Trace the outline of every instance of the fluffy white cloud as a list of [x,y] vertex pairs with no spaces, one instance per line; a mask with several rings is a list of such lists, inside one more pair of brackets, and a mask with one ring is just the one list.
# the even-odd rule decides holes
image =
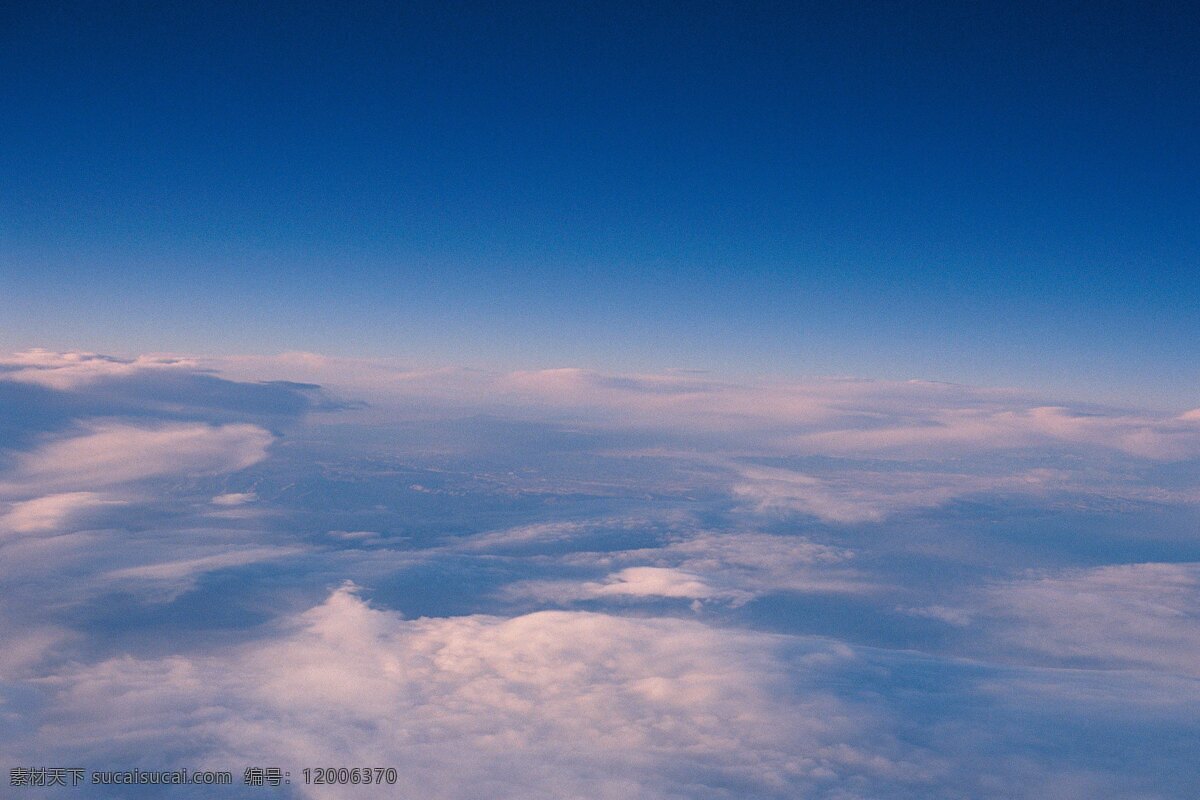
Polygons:
[[[407,620],[367,605],[345,587],[272,638],[217,655],[116,659],[68,670],[43,682],[55,691],[50,719],[26,745],[41,755],[53,752],[93,758],[150,745],[148,752],[182,752],[212,767],[246,762],[290,765],[293,771],[305,764],[392,765],[400,771],[402,794],[430,798],[646,798],[786,797],[857,785],[861,789],[827,797],[867,794],[870,786],[925,782],[931,775],[920,754],[873,732],[871,717],[820,691],[802,688],[807,661],[784,661],[778,636],[718,629],[676,619],[630,619],[580,612],[541,612],[510,619],[480,616]],[[392,797],[398,789],[302,787],[309,797]],[[849,657],[837,649],[813,653],[815,664]]]
[[681,570],[661,567],[630,567],[611,575],[603,583],[586,583],[585,587],[590,595],[598,597],[626,595],[637,596],[653,596],[700,599],[710,598],[719,594],[718,590],[708,585],[698,576]]

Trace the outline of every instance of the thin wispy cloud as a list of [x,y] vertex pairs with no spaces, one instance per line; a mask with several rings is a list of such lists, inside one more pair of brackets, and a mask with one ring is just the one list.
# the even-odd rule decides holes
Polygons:
[[162,424],[147,426],[113,422],[89,424],[77,434],[55,439],[19,456],[0,485],[0,494],[13,495],[38,491],[103,488],[172,475],[205,475],[240,470],[262,460],[273,438],[270,433],[254,425],[239,424],[218,426],[198,424]]

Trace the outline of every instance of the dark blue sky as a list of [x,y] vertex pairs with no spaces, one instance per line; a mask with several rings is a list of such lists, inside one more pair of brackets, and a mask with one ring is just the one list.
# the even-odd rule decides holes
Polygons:
[[330,4],[13,3],[0,12],[0,266],[6,309],[0,345],[265,353],[285,349],[499,366],[697,367],[787,375],[835,373],[1032,385],[1073,393],[1194,407],[1200,382],[1195,356],[1199,273],[1200,16],[1178,4],[449,4]]

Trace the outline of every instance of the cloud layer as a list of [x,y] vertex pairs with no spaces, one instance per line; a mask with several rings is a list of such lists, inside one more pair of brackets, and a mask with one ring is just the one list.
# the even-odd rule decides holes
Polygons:
[[[1182,758],[1200,721],[1198,523],[1200,448],[1197,414],[1118,409],[1007,390],[876,380],[728,381],[702,374],[614,375],[576,369],[494,373],[291,354],[276,358],[129,358],[37,351],[0,359],[0,713],[0,758],[12,764],[73,763],[100,769],[278,765],[293,772],[285,797],[392,797],[396,790],[303,787],[302,767],[354,764],[398,768],[403,793],[421,797],[892,798],[1163,798],[1181,796],[1200,780],[1194,759]],[[154,793],[97,789],[97,796],[131,800]]]

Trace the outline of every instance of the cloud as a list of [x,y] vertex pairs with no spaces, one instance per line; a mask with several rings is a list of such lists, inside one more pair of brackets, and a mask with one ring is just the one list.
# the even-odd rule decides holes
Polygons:
[[782,468],[739,464],[733,466],[739,477],[732,487],[734,495],[744,500],[757,512],[767,514],[809,514],[827,522],[844,523],[878,522],[896,513],[942,505],[957,498],[979,494],[1038,494],[1067,485],[1068,474],[1058,470],[1032,469],[1013,475],[989,476],[927,471],[879,470],[843,468],[818,477]]
[[460,552],[501,552],[510,551],[527,552],[567,545],[582,547],[599,537],[615,535],[653,540],[670,530],[692,525],[688,515],[669,509],[661,509],[652,514],[632,516],[611,516],[582,520],[535,522],[495,531],[489,531],[469,536],[455,536],[447,546]]
[[[344,763],[396,765],[413,796],[755,798],[1172,796],[1192,771],[1142,759],[1152,745],[1173,753],[1196,719],[1200,574],[1190,550],[1190,510],[1163,506],[1194,502],[1200,416],[1100,407],[1027,393],[916,382],[854,380],[726,381],[704,373],[611,374],[579,369],[509,372],[416,368],[303,354],[243,359],[129,359],[39,352],[0,362],[0,676],[0,757],[10,762],[141,766]],[[335,408],[317,382],[372,401],[333,420],[312,411]],[[416,619],[369,605],[352,586],[317,596],[348,576]],[[779,635],[737,626],[819,633],[821,640]],[[1090,566],[1097,557],[1155,562]]]
[[573,521],[569,522],[555,522],[533,523],[503,530],[486,532],[468,537],[454,543],[454,548],[460,550],[491,550],[542,544],[569,540],[578,535],[595,531],[598,526],[595,522]]
[[721,599],[741,604],[753,596],[737,589],[719,589],[708,584],[698,575],[673,568],[642,566],[626,568],[607,576],[601,581],[538,581],[526,582],[510,588],[510,593],[535,597],[540,600],[561,603],[592,599],[662,598],[701,600]]
[[803,381],[764,380],[735,382],[685,371],[640,374],[613,374],[571,367],[506,373],[459,369],[411,369],[383,360],[339,359],[307,354],[286,354],[271,358],[207,359],[203,366],[232,375],[268,374],[314,380],[371,395],[386,413],[399,400],[498,413],[525,418],[569,418],[576,422],[692,435],[692,443],[720,449],[753,447],[759,452],[908,459],[1010,452],[1033,448],[1073,451],[1091,447],[1151,461],[1176,461],[1200,456],[1200,416],[1195,409],[1174,415],[1067,402],[1031,392],[914,380],[893,381],[830,377]]
[[[72,526],[32,535],[0,537],[0,576],[13,600],[12,614],[22,610],[31,619],[39,617],[46,598],[52,596],[54,609],[103,617],[106,609],[96,605],[97,599],[117,593],[139,604],[166,604],[195,589],[202,575],[276,561],[281,575],[289,568],[283,560],[311,555],[320,551],[297,543],[288,534],[234,529],[144,526],[136,524],[136,515],[122,525],[72,531]],[[212,602],[223,603],[230,599],[224,595]],[[298,568],[298,560],[290,568]]]
[[598,597],[625,595],[702,599],[717,596],[720,592],[707,584],[698,576],[681,570],[659,567],[630,567],[608,576],[604,582],[583,584],[589,596]]
[[[878,494],[873,497],[856,488],[848,492],[837,492],[826,482],[805,474],[783,469],[763,467],[742,467],[738,469],[741,481],[731,488],[735,495],[746,500],[760,513],[787,512],[809,514],[830,522],[849,523],[881,520],[884,515]],[[922,495],[919,500],[920,504],[937,504],[937,500]]]
[[[163,413],[198,401],[216,408],[267,415],[349,407],[331,400],[317,385],[292,381],[316,381],[382,402],[381,414],[392,413],[397,404],[474,410],[531,418],[558,415],[594,425],[614,425],[698,435],[736,435],[707,444],[752,444],[762,452],[913,458],[1011,451],[1024,448],[1099,448],[1152,461],[1173,461],[1200,456],[1200,416],[1193,410],[1171,415],[1066,403],[1027,392],[929,382],[830,378],[801,381],[729,381],[681,370],[646,374],[612,374],[577,368],[503,372],[446,368],[410,368],[388,360],[334,358],[311,353],[287,353],[271,357],[186,358],[151,355],[126,360],[92,353],[57,353],[35,350],[0,359],[0,380],[19,381],[64,390],[82,390],[104,382],[136,388],[144,400]],[[217,378],[217,374],[253,381],[239,382]]]
[[[297,550],[262,543],[263,533],[256,536],[260,546],[246,546],[244,533],[188,529],[181,533],[178,517],[193,504],[174,493],[152,492],[143,482],[164,479],[204,479],[243,469],[264,460],[274,435],[251,424],[160,423],[138,424],[107,420],[82,423],[65,434],[43,437],[33,449],[14,454],[0,475],[0,570],[11,589],[40,596],[51,593],[60,607],[78,606],[114,588],[167,601],[192,587],[198,574],[290,555]],[[176,521],[161,528],[164,515]]]
[[1015,658],[1068,665],[1121,669],[1150,669],[1200,678],[1200,563],[1140,563],[1071,570],[1033,575],[988,589],[978,615],[987,615],[979,622],[988,637],[1008,650]]
[[963,608],[934,604],[929,606],[906,608],[900,608],[899,611],[914,616],[937,620],[956,627],[964,627],[971,624],[973,616],[970,610]]
[[0,379],[28,383],[59,390],[75,390],[106,379],[129,377],[145,371],[178,369],[193,370],[198,367],[195,360],[165,356],[140,356],[134,359],[124,359],[88,352],[56,352],[40,349],[35,349],[0,358]]
[[[127,591],[152,592],[160,603],[174,598],[193,587],[197,578],[204,573],[280,559],[306,552],[305,548],[295,547],[265,546],[254,547],[236,546],[221,551],[162,561],[163,553],[156,554],[156,560],[141,565],[118,568],[97,576],[97,583],[121,583]],[[185,554],[195,547],[186,547],[171,550],[176,554]]]
[[760,595],[778,592],[857,593],[874,591],[879,588],[844,564],[855,556],[851,550],[814,543],[800,536],[739,532],[703,532],[674,536],[663,545],[629,550],[577,551],[559,556],[551,562],[575,569],[614,570],[599,580],[526,580],[505,587],[505,596],[565,604],[583,600],[657,598],[674,598],[707,601],[718,600],[739,606]]
[[73,518],[89,510],[122,503],[95,492],[78,491],[53,494],[10,504],[7,511],[0,516],[0,532],[9,531],[22,534],[56,530]]
[[242,493],[234,492],[219,495],[212,498],[211,502],[215,505],[223,507],[233,507],[251,503],[257,500],[257,495],[253,492],[246,492]]
[[865,426],[842,427],[793,435],[788,442],[803,452],[837,455],[886,455],[916,457],[969,452],[997,451],[1050,446],[1095,446],[1150,460],[1179,460],[1200,455],[1200,424],[1186,414],[1176,417],[1141,415],[1115,411],[1075,410],[1061,406],[996,406],[935,408],[909,420]]
[[31,434],[60,431],[83,420],[200,421],[211,423],[250,422],[277,428],[289,425],[313,411],[339,411],[355,404],[336,399],[315,385],[285,381],[233,381],[218,376],[196,359],[167,356],[142,356],[131,360],[90,353],[57,353],[39,350],[0,357],[0,447],[23,443]]
[[[789,797],[842,781],[863,786],[927,782],[931,776],[919,752],[873,734],[869,715],[819,690],[794,691],[803,662],[786,662],[778,636],[716,629],[684,619],[627,619],[582,612],[540,612],[510,619],[481,616],[405,620],[370,607],[345,586],[272,637],[214,655],[120,658],[68,669],[42,682],[54,692],[48,721],[18,750],[86,760],[134,752],[175,753],[212,767],[244,762],[291,765],[311,764],[392,765],[402,776],[404,793],[428,798]],[[395,789],[310,786],[297,790],[313,798],[393,796]]]
[[659,565],[669,564],[686,571],[702,575],[710,582],[729,587],[742,594],[758,595],[780,591],[835,593],[856,593],[874,591],[877,587],[866,577],[846,566],[856,555],[851,549],[817,543],[797,535],[777,535],[749,532],[703,532],[695,535],[678,538],[663,547],[615,554],[614,560],[636,560]]
[[32,451],[18,454],[0,481],[0,496],[60,493],[110,487],[145,479],[173,475],[189,476],[218,474],[242,469],[264,459],[273,436],[262,428],[248,424],[209,425],[200,423],[164,423],[152,425],[136,425],[116,421],[88,423],[81,432],[48,440]]

